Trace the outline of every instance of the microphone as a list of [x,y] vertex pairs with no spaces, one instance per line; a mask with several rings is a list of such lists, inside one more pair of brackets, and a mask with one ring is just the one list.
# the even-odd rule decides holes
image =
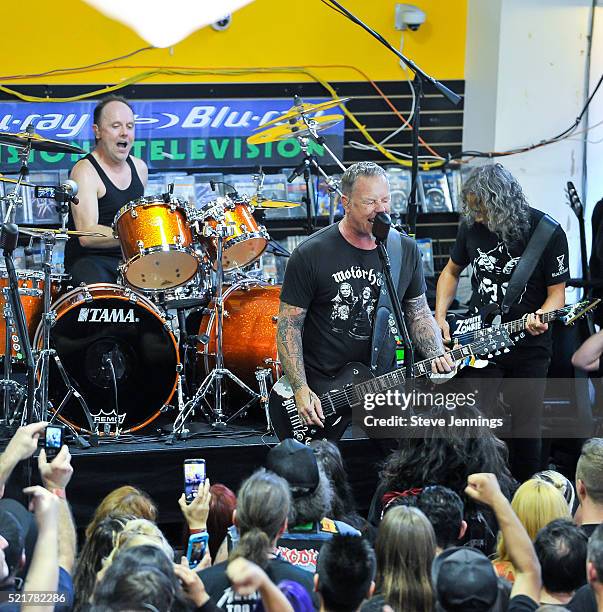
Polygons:
[[19,233],[17,225],[10,223],[2,224],[2,228],[0,232],[0,246],[4,251],[5,256],[12,254],[17,246]]
[[60,186],[61,191],[63,191],[66,197],[66,200],[69,201],[75,205],[79,205],[79,198],[76,197],[79,189],[78,185],[75,181],[71,179],[67,179]]
[[287,183],[291,183],[298,177],[303,175],[306,167],[306,162],[304,161],[297,166],[287,178]]
[[392,223],[390,216],[386,213],[382,212],[378,212],[373,219],[372,234],[376,238],[377,242],[381,242],[386,240],[390,230]]

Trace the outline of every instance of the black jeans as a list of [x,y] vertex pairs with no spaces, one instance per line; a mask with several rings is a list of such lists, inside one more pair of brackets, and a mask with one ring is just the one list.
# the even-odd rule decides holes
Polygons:
[[511,470],[515,478],[521,482],[528,479],[535,473],[542,469],[542,442],[541,438],[543,405],[547,374],[550,362],[550,357],[547,352],[538,350],[524,351],[516,350],[512,353],[505,356],[504,361],[492,364],[482,369],[467,368],[462,372],[463,377],[478,381],[480,410],[487,416],[492,416],[500,394],[511,415],[511,430],[509,439],[505,440],[509,449]]

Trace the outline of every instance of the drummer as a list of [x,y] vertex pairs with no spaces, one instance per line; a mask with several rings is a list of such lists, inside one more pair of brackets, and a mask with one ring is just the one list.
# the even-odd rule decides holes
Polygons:
[[135,123],[133,110],[127,100],[119,96],[111,95],[100,100],[94,111],[93,124],[96,145],[94,150],[76,163],[70,176],[79,186],[79,205],[70,205],[69,230],[95,232],[104,236],[86,236],[69,238],[65,250],[65,269],[71,274],[73,286],[99,282],[116,283],[118,274],[118,267],[121,257],[120,242],[113,237],[111,225],[116,214],[125,203],[143,196],[148,176],[148,169],[143,161],[130,155],[135,136]]

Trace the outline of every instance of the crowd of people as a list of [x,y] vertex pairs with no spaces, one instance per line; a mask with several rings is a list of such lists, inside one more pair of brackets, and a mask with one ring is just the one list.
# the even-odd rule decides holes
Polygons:
[[[574,482],[551,470],[535,474],[519,486],[509,472],[504,450],[494,439],[456,438],[457,460],[452,464],[447,441],[428,437],[418,460],[405,448],[396,449],[385,462],[368,520],[359,514],[338,446],[322,439],[309,447],[289,438],[268,451],[265,466],[254,471],[235,493],[226,486],[205,481],[190,504],[183,496],[178,500],[186,529],[184,542],[169,542],[157,524],[157,506],[145,492],[125,484],[101,499],[78,547],[67,489],[73,473],[67,445],[50,462],[42,449],[36,457],[41,485],[24,488],[29,507],[7,497],[0,500],[0,610],[150,611],[156,612],[204,610],[297,612],[450,611],[603,610],[603,438],[592,438],[583,445]],[[19,463],[33,457],[46,424],[36,423],[19,428],[0,457],[1,490]],[[199,564],[192,566],[186,554],[188,540],[205,533],[207,545]],[[482,462],[488,472],[476,472],[473,464]]]

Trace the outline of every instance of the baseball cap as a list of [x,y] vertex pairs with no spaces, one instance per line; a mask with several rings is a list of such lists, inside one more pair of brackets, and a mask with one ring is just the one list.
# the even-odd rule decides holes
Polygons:
[[287,480],[293,497],[300,497],[312,493],[317,489],[319,482],[319,472],[317,460],[311,448],[293,439],[289,438],[283,441],[268,452],[266,464],[266,468]]
[[432,566],[432,580],[435,593],[439,603],[446,612],[484,612],[490,610],[496,601],[498,593],[496,574],[489,559],[479,550],[469,547],[454,547],[446,550],[434,559]]

